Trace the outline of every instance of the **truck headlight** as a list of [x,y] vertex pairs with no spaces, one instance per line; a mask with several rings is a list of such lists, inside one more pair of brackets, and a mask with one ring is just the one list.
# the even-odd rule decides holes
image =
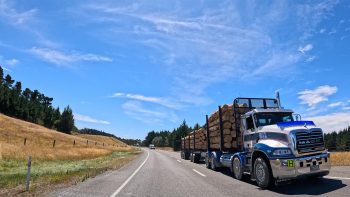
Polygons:
[[273,155],[278,156],[291,155],[292,153],[290,149],[277,149],[273,151]]

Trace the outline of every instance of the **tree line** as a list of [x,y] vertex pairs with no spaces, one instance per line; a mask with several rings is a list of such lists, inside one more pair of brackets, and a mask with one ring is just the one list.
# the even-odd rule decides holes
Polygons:
[[189,127],[186,122],[185,119],[180,125],[171,132],[166,130],[156,131],[151,131],[146,135],[145,139],[142,143],[143,146],[150,146],[148,145],[153,144],[157,147],[172,147],[175,151],[180,150],[181,146],[181,138],[185,137],[187,135],[191,132],[200,128],[200,126],[198,123],[193,126],[195,127]]
[[333,131],[335,132],[325,134],[324,137],[326,147],[331,151],[349,151],[350,149],[350,126],[338,132]]
[[89,128],[84,128],[76,131],[77,133],[81,134],[98,135],[102,136],[111,137],[116,139],[128,145],[134,145],[141,144],[141,140],[139,139],[127,139],[121,138],[109,133],[107,133],[103,131],[98,130]]
[[[146,135],[145,139],[142,143],[143,146],[149,146],[149,144],[153,144],[157,147],[171,147],[175,150],[180,150],[181,144],[181,138],[185,137],[191,132],[200,128],[200,126],[197,122],[193,128],[188,126],[184,120],[180,126],[172,131],[172,132],[164,130],[160,131],[151,131]],[[349,127],[337,132],[335,131],[331,133],[324,134],[324,140],[326,148],[331,151],[350,151],[350,125]]]
[[47,96],[41,93],[37,90],[32,90],[28,88],[22,89],[22,83],[19,81],[15,82],[8,73],[5,77],[4,74],[3,69],[0,65],[0,113],[23,120],[44,126],[50,129],[55,129],[61,132],[69,133],[75,128],[73,114],[72,110],[68,105],[61,114],[59,107],[56,108],[52,106],[53,98]]

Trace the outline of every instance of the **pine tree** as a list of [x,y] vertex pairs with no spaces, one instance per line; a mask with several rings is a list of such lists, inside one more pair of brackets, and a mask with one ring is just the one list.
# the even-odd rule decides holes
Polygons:
[[74,126],[74,120],[73,113],[70,107],[68,106],[67,106],[62,113],[61,118],[59,122],[58,130],[62,132],[70,134]]

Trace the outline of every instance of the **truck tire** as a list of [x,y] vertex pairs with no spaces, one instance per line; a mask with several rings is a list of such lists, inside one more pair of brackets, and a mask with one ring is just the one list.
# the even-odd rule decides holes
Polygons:
[[207,154],[205,157],[205,160],[206,168],[209,169],[211,168],[210,159]]
[[194,157],[193,161],[194,163],[198,163],[200,159],[201,155],[200,157],[200,154],[195,154]]
[[271,171],[271,170],[265,159],[261,157],[257,157],[254,163],[254,174],[256,181],[257,185],[263,189],[265,189],[270,187],[273,185],[274,181]]
[[240,157],[235,156],[237,157],[234,157],[232,164],[232,169],[233,177],[238,180],[242,180],[243,176],[243,171],[241,161],[239,158]]

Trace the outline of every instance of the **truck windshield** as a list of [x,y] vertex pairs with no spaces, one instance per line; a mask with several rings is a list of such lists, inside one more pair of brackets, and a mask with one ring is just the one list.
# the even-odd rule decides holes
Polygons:
[[256,127],[264,126],[268,125],[272,125],[275,124],[279,122],[289,122],[294,121],[293,118],[292,113],[259,113],[255,114]]

